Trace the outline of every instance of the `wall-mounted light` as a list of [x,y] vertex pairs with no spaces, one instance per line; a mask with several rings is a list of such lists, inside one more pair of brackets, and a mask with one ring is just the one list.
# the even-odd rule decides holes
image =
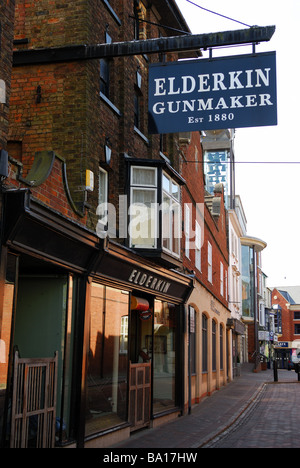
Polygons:
[[105,163],[109,165],[111,161],[111,155],[112,151],[110,145],[110,141],[108,137],[106,137],[105,142],[104,151],[105,149]]

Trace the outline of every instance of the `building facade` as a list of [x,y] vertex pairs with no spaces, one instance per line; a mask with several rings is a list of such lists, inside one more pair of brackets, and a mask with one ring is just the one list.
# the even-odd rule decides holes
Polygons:
[[[242,311],[243,321],[247,328],[247,342],[248,362],[253,362],[255,370],[261,370],[260,361],[259,326],[260,316],[260,304],[262,303],[263,291],[263,275],[261,267],[261,253],[267,246],[266,242],[260,239],[248,236],[244,236],[241,240],[242,250]],[[265,313],[264,307],[261,314]]]
[[[185,148],[181,135],[148,135],[147,96],[148,67],[151,62],[178,60],[178,53],[91,58],[73,55],[73,46],[131,41],[174,35],[174,30],[188,32],[187,25],[174,1],[75,1],[50,8],[47,0],[28,3],[18,0],[1,6],[5,22],[5,64],[1,95],[1,163],[7,161],[7,170],[1,179],[1,279],[0,426],[2,447],[45,446],[104,447],[130,436],[133,431],[167,421],[187,411],[190,406],[228,382],[232,374],[228,298],[228,255],[224,190],[219,184],[213,194],[205,195],[200,134],[193,134]],[[29,395],[30,407],[26,406],[28,388],[36,389]],[[39,49],[38,57],[31,55],[33,49]],[[200,204],[200,218],[195,215]]]
[[185,377],[186,393],[188,397],[187,404],[190,411],[193,403],[198,403],[204,397],[225,385],[231,380],[232,370],[230,355],[231,330],[227,327],[230,314],[228,307],[228,268],[227,217],[223,184],[217,184],[214,188],[213,194],[207,193],[203,167],[203,150],[202,145],[203,135],[199,133],[180,134],[181,149],[184,155],[181,172],[187,182],[183,187],[184,224],[183,249],[183,264],[185,271],[193,277],[194,283],[194,288],[187,303],[186,369]]
[[228,210],[228,219],[229,265],[229,307],[231,312],[231,316],[233,331],[232,349],[233,369],[233,375],[236,376],[240,374],[241,363],[248,362],[248,358],[246,350],[246,331],[245,326],[242,320],[242,255],[241,238],[246,235],[246,219],[241,200],[239,196],[235,196],[234,201],[234,207]]
[[272,311],[274,315],[275,329],[278,336],[277,342],[274,343],[274,358],[277,362],[279,368],[289,369],[293,368],[293,364],[299,362],[300,354],[300,290],[299,286],[279,286],[272,289]]

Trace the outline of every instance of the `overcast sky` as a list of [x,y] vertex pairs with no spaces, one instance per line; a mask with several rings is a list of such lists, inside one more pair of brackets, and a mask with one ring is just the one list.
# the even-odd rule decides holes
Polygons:
[[[235,144],[236,172],[236,194],[240,195],[247,220],[247,234],[263,240],[268,244],[262,255],[263,269],[268,278],[267,286],[300,285],[300,206],[300,148],[298,140],[300,133],[300,62],[298,57],[299,51],[297,45],[299,41],[298,32],[300,24],[300,0],[253,0],[249,3],[239,0],[192,0],[195,4],[249,25],[269,26],[276,25],[276,31],[271,41],[257,46],[256,52],[276,51],[277,63],[278,125],[273,127],[259,127],[236,130]],[[205,11],[185,0],[176,1],[193,34],[197,34],[247,28],[248,27]],[[222,49],[212,54],[216,56],[224,55],[247,54],[252,52],[251,46],[239,48]]]

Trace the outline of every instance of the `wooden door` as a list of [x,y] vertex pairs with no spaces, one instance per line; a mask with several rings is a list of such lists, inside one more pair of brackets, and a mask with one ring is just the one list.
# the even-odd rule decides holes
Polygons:
[[133,431],[149,425],[150,421],[151,384],[151,362],[132,364],[130,361],[129,386],[129,421],[132,425],[131,430]]

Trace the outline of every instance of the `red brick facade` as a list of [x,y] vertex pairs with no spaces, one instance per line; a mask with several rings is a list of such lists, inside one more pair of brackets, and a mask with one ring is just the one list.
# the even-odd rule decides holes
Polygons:
[[[196,205],[199,204],[198,209],[199,223],[202,227],[201,250],[201,270],[198,270],[195,265],[195,248],[191,249],[189,253],[189,257],[186,256],[184,246],[186,240],[184,235],[182,246],[183,266],[190,271],[195,271],[196,277],[212,294],[220,300],[226,308],[228,304],[227,290],[228,266],[228,257],[227,234],[226,228],[227,224],[227,216],[224,201],[224,192],[219,193],[215,192],[215,197],[220,197],[220,213],[214,217],[208,205],[205,201],[205,185],[203,169],[203,156],[201,142],[201,134],[196,132],[189,135],[189,145],[183,137],[181,147],[185,157],[182,161],[181,171],[183,176],[187,182],[183,189],[183,205],[188,204],[192,207],[191,220],[191,230],[195,233]],[[212,283],[208,278],[208,241],[212,247]],[[220,263],[223,263],[223,296],[221,293]]]
[[[187,405],[187,393],[182,384],[187,385],[187,333],[184,307],[192,291],[192,276],[196,275],[198,290],[192,302],[198,315],[196,344],[198,375],[203,374],[202,386],[194,401],[218,388],[228,380],[227,365],[231,357],[226,355],[230,332],[227,328],[228,310],[228,265],[227,220],[222,186],[217,186],[214,196],[208,196],[205,189],[201,136],[199,131],[187,136],[178,134],[148,135],[148,67],[151,62],[178,60],[176,54],[143,55],[110,59],[106,64],[97,59],[68,60],[68,53],[61,62],[33,63],[23,54],[22,63],[12,67],[9,118],[8,109],[4,109],[0,138],[0,143],[7,148],[9,156],[9,176],[2,184],[4,205],[16,207],[16,214],[7,213],[3,230],[6,236],[2,251],[5,258],[18,258],[15,280],[21,271],[31,277],[61,275],[68,280],[68,313],[73,314],[74,358],[75,364],[70,371],[74,404],[70,434],[84,446],[85,402],[88,370],[90,321],[96,311],[91,292],[93,280],[104,288],[118,289],[121,296],[127,292],[123,316],[133,321],[128,295],[138,293],[155,301],[171,305],[168,320],[161,314],[161,324],[168,325],[175,337],[168,350],[176,376],[170,373],[172,384],[172,410],[174,414]],[[16,0],[14,36],[16,51],[39,48],[42,54],[54,48],[73,45],[98,44],[110,40],[120,42],[174,35],[174,31],[158,26],[160,22],[184,31],[188,28],[174,2],[155,0],[148,2],[110,0],[38,1]],[[129,246],[129,241],[118,235],[118,217],[116,229],[117,237],[110,245],[99,240],[96,234],[97,210],[100,191],[100,168],[108,172],[108,201],[118,209],[119,195],[130,195],[129,164],[155,168],[155,195],[163,199],[163,174],[180,189],[182,209],[182,237],[180,256],[175,249],[163,253],[163,246],[145,251]],[[112,337],[107,337],[101,327],[106,319],[97,315],[97,326],[93,332],[101,344],[96,353],[95,368],[100,365],[104,347],[114,343],[118,359],[121,312],[119,309]],[[195,231],[195,218],[199,220],[201,228],[201,262],[198,268],[194,246],[186,251],[185,204],[190,206],[190,232]],[[200,370],[201,314],[208,317],[208,369]],[[157,287],[151,291],[144,281],[146,276],[151,284],[165,284],[178,290],[171,294]],[[85,191],[85,175],[87,169],[94,173],[94,191]],[[154,336],[154,320],[160,320],[159,314],[154,315],[147,335],[149,346]],[[8,294],[5,265],[1,277],[0,293]],[[102,72],[109,69],[109,93],[102,92],[106,77]],[[8,343],[9,319],[4,326],[0,323],[0,330]],[[128,341],[139,347],[139,337],[127,331]],[[112,149],[111,160],[106,162],[104,148],[106,144]],[[212,249],[211,278],[208,272],[209,244]],[[14,317],[10,303],[5,309],[9,317]],[[148,21],[137,26],[134,16]],[[21,330],[21,343],[30,340]],[[13,31],[12,8],[8,20]],[[125,363],[130,351],[129,347],[122,357]],[[12,45],[12,36],[7,44],[7,54]],[[5,78],[10,82],[10,71],[8,67]],[[141,74],[141,86],[137,81],[137,73]],[[14,215],[19,223],[14,230]],[[157,218],[162,233],[164,224]],[[13,290],[17,302],[22,300]],[[65,323],[56,325],[62,331]],[[66,328],[64,339],[70,339]],[[3,382],[8,376],[3,372]]]
[[272,306],[277,305],[281,306],[281,317],[282,335],[279,335],[279,341],[290,342],[295,340],[299,340],[299,334],[295,334],[295,325],[300,324],[300,320],[295,320],[295,315],[294,317],[295,312],[300,311],[300,306],[298,310],[296,305],[291,305],[278,289],[274,288],[272,292]]

